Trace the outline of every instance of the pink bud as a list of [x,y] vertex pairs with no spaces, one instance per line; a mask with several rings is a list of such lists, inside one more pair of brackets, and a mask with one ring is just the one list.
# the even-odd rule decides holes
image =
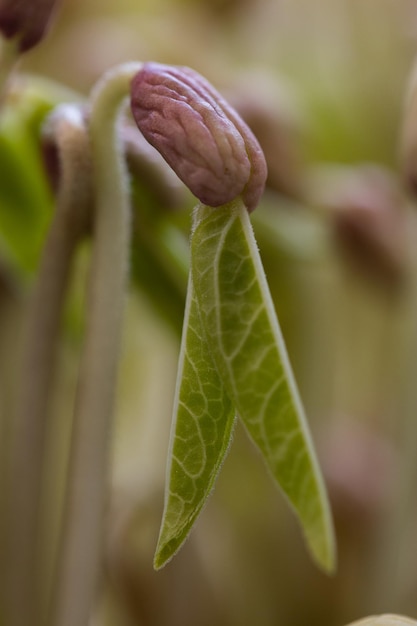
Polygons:
[[265,160],[261,148],[250,130],[237,114],[204,78],[189,68],[168,66],[155,63],[146,63],[132,81],[131,94],[131,106],[134,118],[144,137],[157,149],[179,177],[199,200],[205,204],[215,207],[226,203],[241,195],[249,211],[255,209],[264,188],[267,173]]
[[7,39],[17,38],[20,52],[24,52],[35,46],[44,37],[49,26],[53,11],[60,0],[0,0],[0,30]]

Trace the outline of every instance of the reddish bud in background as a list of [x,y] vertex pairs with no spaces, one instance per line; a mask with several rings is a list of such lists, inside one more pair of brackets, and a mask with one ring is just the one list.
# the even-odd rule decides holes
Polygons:
[[315,188],[312,193],[316,203],[328,210],[337,248],[351,267],[363,277],[386,288],[395,289],[403,287],[407,280],[409,263],[409,250],[407,234],[409,226],[406,209],[406,204],[397,181],[392,173],[381,167],[365,164],[354,167],[329,168],[316,173]]
[[357,419],[343,417],[337,420],[322,434],[320,442],[321,461],[339,534],[343,529],[344,534],[366,533],[375,528],[375,524],[380,517],[391,498],[395,485],[391,479],[393,470],[398,460],[396,451],[391,442],[371,427]]
[[160,153],[193,194],[203,203],[214,207],[222,205],[240,196],[250,212],[255,208],[263,192],[267,173],[265,160],[259,144],[251,131],[238,115],[204,78],[189,68],[168,66],[148,62],[132,81],[131,94],[131,107],[135,121],[144,136]]
[[0,0],[0,30],[5,38],[9,39],[16,38],[18,42],[19,51],[24,52],[37,45],[44,37],[50,25],[52,16],[60,0]]

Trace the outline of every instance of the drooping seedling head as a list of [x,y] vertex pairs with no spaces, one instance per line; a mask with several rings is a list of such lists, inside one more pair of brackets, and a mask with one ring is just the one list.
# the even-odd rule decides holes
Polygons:
[[20,52],[25,52],[38,44],[40,40],[44,37],[49,27],[53,13],[60,0],[0,0],[0,30],[4,37],[8,39],[16,39],[18,43],[18,48]]
[[161,154],[179,177],[202,203],[215,207],[226,204],[240,195],[249,211],[254,210],[263,192],[267,173],[266,162],[258,142],[251,131],[234,110],[204,78],[190,68],[169,66],[156,63],[146,63],[132,81],[131,94],[131,107],[135,121],[144,136]]

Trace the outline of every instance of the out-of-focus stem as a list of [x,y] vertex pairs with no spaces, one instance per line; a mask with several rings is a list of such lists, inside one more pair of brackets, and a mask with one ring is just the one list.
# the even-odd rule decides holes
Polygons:
[[417,468],[417,397],[415,379],[417,368],[417,328],[415,316],[417,309],[417,275],[414,267],[414,286],[402,305],[403,312],[400,320],[398,338],[403,355],[401,366],[402,377],[399,386],[399,399],[392,411],[392,422],[400,425],[394,430],[398,444],[398,459],[392,479],[394,483],[381,525],[376,537],[376,556],[373,564],[371,598],[377,610],[396,610],[403,611],[407,609],[405,605],[414,595],[414,564],[412,553],[415,530],[415,518],[417,511],[415,499]]
[[57,200],[57,208],[46,242],[33,295],[27,313],[28,322],[23,350],[23,358],[21,378],[18,388],[17,408],[11,449],[10,470],[8,485],[7,551],[9,556],[2,563],[7,564],[6,605],[7,616],[6,623],[10,626],[25,626],[39,623],[39,599],[37,591],[40,582],[37,564],[38,530],[38,513],[43,467],[44,444],[48,423],[48,402],[53,376],[61,316],[71,261],[77,243],[81,236],[90,202],[90,170],[88,136],[78,109],[68,106],[69,115],[64,114],[56,120],[54,136],[61,162],[61,180]]
[[0,105],[4,99],[9,79],[12,71],[18,59],[18,42],[14,39],[3,39],[0,52]]
[[129,201],[127,173],[118,141],[116,122],[123,102],[129,91],[131,80],[141,66],[137,64],[127,64],[109,72],[98,84],[93,92],[90,122],[95,194],[95,215],[93,223],[93,243],[84,351],[82,357],[73,428],[63,530],[50,624],[54,626],[87,626],[98,585],[106,500],[106,488],[108,475],[111,422],[113,412],[127,274],[129,234]]

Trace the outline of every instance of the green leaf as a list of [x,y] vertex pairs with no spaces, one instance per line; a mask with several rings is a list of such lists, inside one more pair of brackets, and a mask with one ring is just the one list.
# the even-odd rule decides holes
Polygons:
[[36,111],[26,110],[22,111],[22,107],[12,108],[11,104],[2,111],[0,122],[0,252],[13,269],[27,276],[33,275],[37,265],[52,211],[52,195],[47,182],[40,152],[39,141],[34,137],[33,118],[28,114],[32,112],[34,116]]
[[41,152],[40,139],[41,126],[48,112],[57,104],[64,101],[80,101],[79,95],[52,81],[34,77],[20,76],[12,88],[9,95],[2,104],[0,123],[0,255],[15,273],[25,278],[32,278],[37,268],[46,233],[53,211],[53,196],[46,174]]
[[162,524],[154,561],[155,568],[159,569],[175,554],[187,537],[189,532],[211,491],[219,470],[228,450],[235,420],[233,407],[212,360],[201,326],[200,316],[191,278],[188,287],[178,374],[167,474],[168,480]]
[[198,207],[195,214],[195,225],[191,246],[192,273],[202,321],[212,356],[225,386],[253,440],[260,450],[270,470],[289,500],[301,523],[308,545],[317,563],[327,571],[333,570],[335,563],[334,535],[326,493],[301,403],[287,355],[246,208],[239,199],[220,208]]

